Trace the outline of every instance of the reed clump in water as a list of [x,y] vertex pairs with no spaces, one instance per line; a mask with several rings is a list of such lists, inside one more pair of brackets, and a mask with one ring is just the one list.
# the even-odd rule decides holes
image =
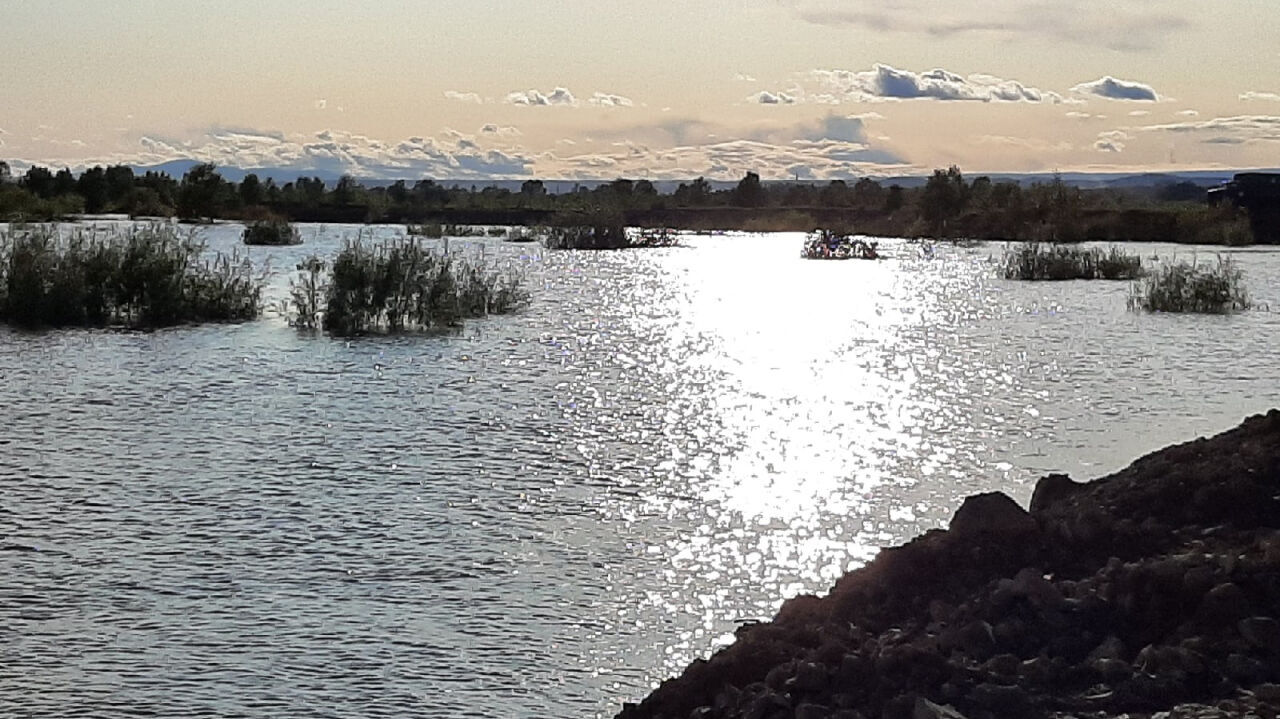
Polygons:
[[1039,281],[1049,281],[1083,279],[1128,280],[1138,279],[1143,273],[1140,256],[1126,253],[1115,246],[1107,249],[1081,247],[1054,243],[1046,244],[1031,242],[1006,249],[1000,265],[1002,275],[1005,279]]
[[277,218],[253,222],[246,226],[242,236],[245,245],[272,246],[302,245],[302,239],[300,233],[287,220]]
[[104,232],[80,229],[63,236],[52,226],[18,227],[0,234],[0,321],[26,327],[107,327],[153,328],[195,322],[247,321],[259,317],[264,277],[255,275],[247,258],[218,254],[212,257],[203,257],[204,246],[191,234],[181,234],[175,227],[167,225],[142,225]]
[[471,260],[445,251],[425,248],[412,237],[372,244],[359,240],[349,241],[329,265],[314,256],[298,266],[299,273],[292,283],[290,305],[293,325],[303,328],[320,328],[336,335],[355,335],[378,331],[394,332],[456,326],[467,318],[513,312],[528,299],[520,275],[491,269],[481,260]]
[[1222,314],[1250,308],[1252,304],[1244,287],[1242,272],[1230,258],[1219,257],[1215,265],[1183,261],[1166,265],[1146,277],[1136,285],[1129,299],[1130,309],[1157,312],[1203,313]]

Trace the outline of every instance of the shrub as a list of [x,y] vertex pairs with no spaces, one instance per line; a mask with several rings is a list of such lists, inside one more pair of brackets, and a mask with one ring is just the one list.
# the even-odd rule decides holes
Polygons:
[[243,241],[245,245],[281,246],[302,244],[301,234],[284,219],[273,219],[272,220],[256,221],[247,225],[243,233]]
[[1032,242],[1006,249],[1001,262],[1001,273],[1004,278],[1018,280],[1135,279],[1142,275],[1141,258],[1127,253],[1114,246],[1105,250],[1098,248],[1084,248],[1059,244],[1044,244]]
[[1225,313],[1249,308],[1251,303],[1244,288],[1242,272],[1230,258],[1219,257],[1215,266],[1183,261],[1163,266],[1158,272],[1149,275],[1140,283],[1136,284],[1129,298],[1130,309],[1162,312]]
[[423,236],[432,239],[438,239],[444,237],[444,227],[439,223],[428,223],[420,225],[414,225],[410,224],[406,226],[406,233],[412,236]]
[[203,321],[242,321],[256,318],[260,314],[263,277],[254,275],[247,259],[219,254],[208,260],[202,257],[204,247],[190,234],[183,236],[171,225],[147,225],[109,232],[79,230],[63,238],[51,226],[21,227],[0,235],[0,320],[23,326],[121,326],[148,328]]
[[539,231],[524,227],[511,227],[507,233],[506,241],[516,243],[526,243],[538,241],[539,237],[546,234],[546,230]]
[[321,327],[334,335],[355,335],[375,331],[398,331],[456,326],[465,318],[512,312],[528,300],[519,276],[490,269],[482,262],[465,259],[443,250],[429,250],[410,237],[373,245],[358,240],[348,242],[332,263],[327,276],[321,277],[327,266],[314,256],[298,266],[299,274],[291,284],[292,324],[304,328]]

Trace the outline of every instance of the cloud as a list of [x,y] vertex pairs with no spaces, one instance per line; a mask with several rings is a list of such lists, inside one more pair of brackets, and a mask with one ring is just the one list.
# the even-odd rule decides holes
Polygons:
[[1196,117],[1200,114],[1197,110],[1191,109],[1187,109],[1185,110],[1179,111],[1175,114],[1179,116],[1190,117]]
[[957,101],[1055,103],[1064,101],[1059,94],[1026,86],[1019,82],[981,73],[964,76],[939,68],[919,73],[900,69],[884,64],[875,64],[871,70],[859,71],[818,69],[810,72],[807,77],[833,96],[851,101],[930,99],[942,101]]
[[568,89],[563,87],[557,87],[549,93],[545,94],[535,89],[511,92],[506,96],[505,101],[510,104],[528,106],[576,106],[579,102]]
[[752,95],[747,98],[748,101],[766,105],[793,104],[796,102],[796,98],[792,95],[782,92],[775,93],[767,91],[761,91],[757,94]]
[[1280,94],[1265,92],[1248,91],[1239,95],[1238,99],[1242,101],[1280,101]]
[[327,99],[316,99],[313,104],[314,108],[318,110],[322,110],[326,109],[327,105]]
[[756,78],[746,74],[742,73],[737,73],[733,77],[734,81],[743,82],[756,82]]
[[1122,8],[1107,0],[1041,0],[1017,3],[993,3],[988,0],[953,0],[944,6],[928,0],[790,0],[788,4],[800,18],[810,23],[834,27],[856,27],[878,32],[896,32],[927,35],[936,39],[968,34],[983,34],[1035,41],[1045,38],[1130,52],[1149,50],[1163,45],[1168,38],[1189,25],[1186,18],[1145,5]]
[[635,103],[630,99],[619,95],[600,92],[595,92],[592,97],[587,100],[590,104],[603,107],[631,107]]
[[519,129],[513,126],[503,126],[492,123],[484,124],[480,129],[480,133],[483,134],[512,137],[522,135]]
[[1220,117],[1207,120],[1160,124],[1131,128],[1136,131],[1188,135],[1200,138],[1202,142],[1213,144],[1239,144],[1265,142],[1280,142],[1280,116],[1264,115],[1241,115],[1243,116]]
[[1126,113],[1132,117],[1140,117],[1149,115],[1151,111],[1145,110],[1136,110]]
[[466,103],[479,104],[483,103],[483,98],[478,94],[474,92],[463,92],[451,90],[447,90],[442,93],[448,99]]
[[1104,77],[1091,82],[1078,84],[1072,88],[1074,92],[1093,95],[1107,99],[1127,101],[1141,101],[1154,102],[1161,99],[1151,86],[1135,81],[1120,80],[1110,76]]
[[229,167],[252,168],[277,168],[286,172],[348,174],[360,177],[400,178],[431,177],[446,179],[478,179],[498,177],[522,177],[530,174],[535,159],[519,151],[482,147],[478,139],[450,130],[445,131],[445,142],[423,137],[410,137],[393,143],[353,133],[330,129],[311,134],[289,135],[242,130],[230,131],[215,129],[186,141],[168,140],[145,136],[138,139],[138,154],[115,160],[147,165],[178,159],[191,159]]
[[1095,150],[1102,152],[1118,153],[1123,151],[1125,147],[1125,142],[1131,139],[1129,135],[1122,130],[1113,130],[1099,133],[1093,146]]

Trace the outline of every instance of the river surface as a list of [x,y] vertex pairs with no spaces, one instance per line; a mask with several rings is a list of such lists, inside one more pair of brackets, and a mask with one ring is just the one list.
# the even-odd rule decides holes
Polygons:
[[[1233,316],[1150,315],[1126,311],[1127,282],[1014,283],[994,277],[1001,246],[939,247],[931,258],[908,242],[886,241],[888,259],[878,262],[803,262],[800,234],[688,236],[682,248],[596,253],[560,252],[490,240],[451,240],[451,248],[521,269],[533,298],[523,313],[474,321],[456,333],[340,340],[297,333],[271,312],[260,322],[136,333],[103,331],[0,333],[0,716],[604,717],[726,641],[740,622],[770,617],[785,597],[820,591],[885,547],[944,524],[965,495],[1000,488],[1025,504],[1037,476],[1059,470],[1083,480],[1110,472],[1161,446],[1228,429],[1247,415],[1280,406],[1280,307],[1280,249],[1233,251],[1260,309]],[[250,248],[255,265],[274,268],[267,298],[283,298],[294,263],[310,252],[330,255],[359,228],[307,226],[301,248]],[[211,249],[236,248],[238,226],[207,229]],[[1196,248],[1136,245],[1143,256],[1190,257]]]

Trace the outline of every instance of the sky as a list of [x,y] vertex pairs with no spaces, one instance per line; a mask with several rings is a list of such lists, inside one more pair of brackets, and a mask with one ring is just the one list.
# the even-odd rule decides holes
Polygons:
[[98,163],[157,164],[178,158],[210,161],[222,166],[304,169],[374,178],[736,179],[753,170],[766,179],[830,179],[924,173],[954,164],[969,174],[985,172],[1152,171],[1280,167],[1280,3],[1275,0],[705,0],[651,0],[645,3],[590,0],[386,0],[367,2],[272,0],[40,0],[0,0],[6,50],[0,65],[0,157],[19,170],[32,163],[75,169]]

